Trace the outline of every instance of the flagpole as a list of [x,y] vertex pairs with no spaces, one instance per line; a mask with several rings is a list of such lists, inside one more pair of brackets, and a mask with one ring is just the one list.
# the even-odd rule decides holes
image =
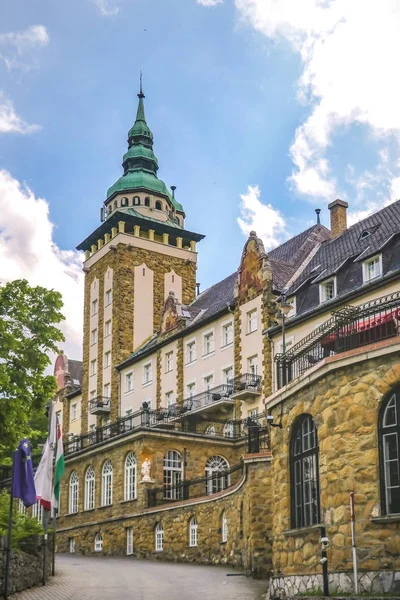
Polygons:
[[[51,510],[50,511],[43,506],[44,514],[44,520],[43,527],[44,525],[43,548],[43,564],[42,583],[44,587],[46,584],[47,562],[48,533],[48,527]],[[51,399],[48,404],[49,423],[48,424],[48,439],[50,444],[52,438],[52,426],[53,430],[56,425],[53,420],[53,402]],[[52,466],[53,464],[53,457],[52,459]],[[53,465],[52,468],[53,471]]]
[[54,508],[53,525],[53,540],[52,559],[52,576],[56,575],[55,574],[55,554],[56,534],[56,515],[55,510]]
[[5,567],[4,588],[4,598],[7,599],[8,597],[9,580],[9,576],[11,556],[12,534],[13,508],[13,493],[15,469],[15,463],[16,451],[13,451],[12,460],[12,474],[10,494],[9,520],[8,525],[7,547],[6,552],[6,563]]

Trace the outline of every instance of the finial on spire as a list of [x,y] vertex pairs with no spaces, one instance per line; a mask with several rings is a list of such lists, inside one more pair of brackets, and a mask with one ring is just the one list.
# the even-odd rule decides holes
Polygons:
[[145,98],[145,95],[143,94],[142,83],[142,71],[140,71],[140,91],[138,95],[139,98]]

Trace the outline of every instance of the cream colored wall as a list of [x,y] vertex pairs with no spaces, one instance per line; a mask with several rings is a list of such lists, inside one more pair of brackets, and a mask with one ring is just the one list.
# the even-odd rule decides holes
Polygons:
[[[142,360],[126,368],[121,370],[121,381],[120,392],[121,396],[120,401],[120,411],[121,417],[125,415],[127,410],[138,411],[141,407],[144,401],[151,401],[151,407],[156,409],[156,353],[153,355]],[[142,383],[143,366],[151,361],[152,364],[152,380],[150,384],[144,385]],[[125,390],[125,375],[132,371],[133,373],[133,391],[126,393]]]
[[[95,375],[91,375],[91,361],[96,359],[98,364],[98,341],[94,344],[91,343],[91,332],[95,329],[99,332],[98,313],[92,316],[92,303],[96,298],[98,302],[98,310],[100,301],[99,296],[99,281],[96,277],[91,284],[90,293],[90,329],[89,334],[90,338],[89,343],[89,385],[87,402],[90,402],[91,391],[97,389],[97,372]],[[88,426],[89,427],[97,422],[95,416],[91,415],[89,410]]]
[[[242,374],[249,373],[248,359],[254,356],[257,356],[258,375],[263,376],[262,368],[263,354],[262,314],[262,298],[261,295],[244,304],[240,308],[241,332],[240,336],[241,340],[241,356]],[[250,412],[256,410],[260,413],[264,410],[263,399],[261,395],[254,397],[242,402],[242,417],[250,416]],[[257,310],[257,329],[251,333],[248,333],[247,313],[255,309]]]
[[179,303],[182,303],[182,278],[178,275],[173,271],[173,270],[165,274],[164,279],[165,301],[171,291],[174,293],[175,297]]
[[144,264],[134,267],[134,314],[133,337],[133,351],[140,346],[146,339],[152,335],[153,331],[154,277],[154,272]]
[[[167,407],[166,393],[172,391],[173,393],[173,399],[176,403],[177,395],[176,383],[177,381],[177,349],[178,345],[176,340],[162,348],[161,353],[161,407]],[[171,372],[166,373],[166,353],[173,351],[173,368]]]
[[[103,334],[104,338],[103,343],[103,350],[104,354],[112,349],[112,334],[105,337],[105,324],[107,321],[112,320],[112,304],[107,306],[105,304],[105,296],[104,299],[104,313]],[[113,269],[109,267],[106,272],[104,278],[104,290],[105,292],[110,289],[113,290]],[[105,361],[103,356],[103,392],[104,390],[104,385],[111,383],[111,366],[108,367],[104,367]]]
[[[222,376],[222,370],[230,366],[234,367],[234,344],[221,348],[222,325],[228,322],[233,322],[233,314],[228,314],[197,330],[187,334],[184,338],[184,351],[183,355],[184,365],[184,398],[188,398],[187,386],[189,383],[196,382],[196,393],[202,392],[204,388],[203,385],[204,377],[208,376],[212,374],[214,378],[213,388],[223,383]],[[203,334],[214,330],[214,353],[203,357]],[[196,361],[190,364],[186,364],[186,343],[192,340],[196,340]]]
[[[75,435],[79,435],[81,432],[81,415],[82,401],[82,397],[79,395],[70,400],[65,400],[66,406],[70,412],[69,415],[69,432]],[[76,403],[77,407],[77,417],[73,422],[71,419],[71,406]]]

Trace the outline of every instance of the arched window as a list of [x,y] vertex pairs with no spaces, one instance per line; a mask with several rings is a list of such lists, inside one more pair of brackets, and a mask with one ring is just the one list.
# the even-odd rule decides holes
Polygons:
[[128,205],[128,199],[127,197],[123,197],[121,200],[121,206],[123,207]]
[[182,478],[182,459],[180,453],[176,451],[169,451],[164,454],[163,468],[164,498],[175,500],[180,499],[182,495],[182,491],[180,486]]
[[114,201],[114,208],[113,206],[115,212],[115,210],[116,210],[118,206],[117,201]]
[[226,513],[224,510],[221,517],[221,541],[222,543],[226,543],[228,538],[228,526]]
[[84,510],[91,510],[95,508],[95,473],[93,467],[90,465],[86,472],[85,479],[84,504]]
[[133,199],[133,205],[137,205],[136,206],[140,205],[140,197],[136,196]]
[[160,553],[163,549],[163,528],[161,523],[158,523],[155,528],[155,551]]
[[391,392],[382,404],[379,417],[378,431],[380,456],[381,505],[381,514],[388,515],[400,513],[400,387],[395,392]]
[[205,432],[205,434],[210,436],[214,436],[216,435],[216,431],[214,426],[213,425],[209,425],[211,426],[208,426]]
[[189,546],[192,547],[197,547],[198,545],[198,524],[196,519],[194,516],[190,519],[189,524]]
[[150,207],[150,197],[146,197],[145,200],[145,206]]
[[226,459],[220,456],[212,456],[206,461],[205,471],[207,479],[206,486],[206,493],[211,494],[219,492],[230,486],[230,477],[227,471],[229,468],[229,464]]
[[102,536],[100,532],[98,532],[95,537],[94,547],[94,551],[97,552],[101,552],[103,548],[103,541]]
[[73,471],[70,476],[69,485],[69,512],[70,514],[78,512],[78,492],[79,480],[77,472]]
[[291,504],[292,526],[294,528],[306,527],[319,523],[320,517],[319,484],[318,453],[318,444],[317,433],[313,419],[310,415],[305,414],[299,417],[294,424],[291,441],[290,454],[291,488]]
[[133,452],[130,452],[127,456],[125,462],[125,473],[124,500],[132,500],[136,498],[136,478],[137,464],[135,456]]
[[111,203],[108,207],[108,215],[111,215],[112,211],[112,205]]
[[111,462],[108,460],[103,464],[102,475],[102,506],[112,505],[112,477],[113,471]]
[[162,210],[162,205],[160,201],[156,201],[155,204],[155,208],[158,210]]

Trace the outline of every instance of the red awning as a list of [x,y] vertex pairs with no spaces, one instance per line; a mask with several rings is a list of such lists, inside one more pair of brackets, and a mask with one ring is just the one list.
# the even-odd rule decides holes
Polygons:
[[374,315],[358,322],[348,327],[345,327],[337,332],[332,333],[321,341],[323,345],[329,344],[339,337],[345,337],[356,334],[360,334],[364,332],[381,326],[389,323],[389,322],[400,318],[400,308],[394,311],[381,315]]

